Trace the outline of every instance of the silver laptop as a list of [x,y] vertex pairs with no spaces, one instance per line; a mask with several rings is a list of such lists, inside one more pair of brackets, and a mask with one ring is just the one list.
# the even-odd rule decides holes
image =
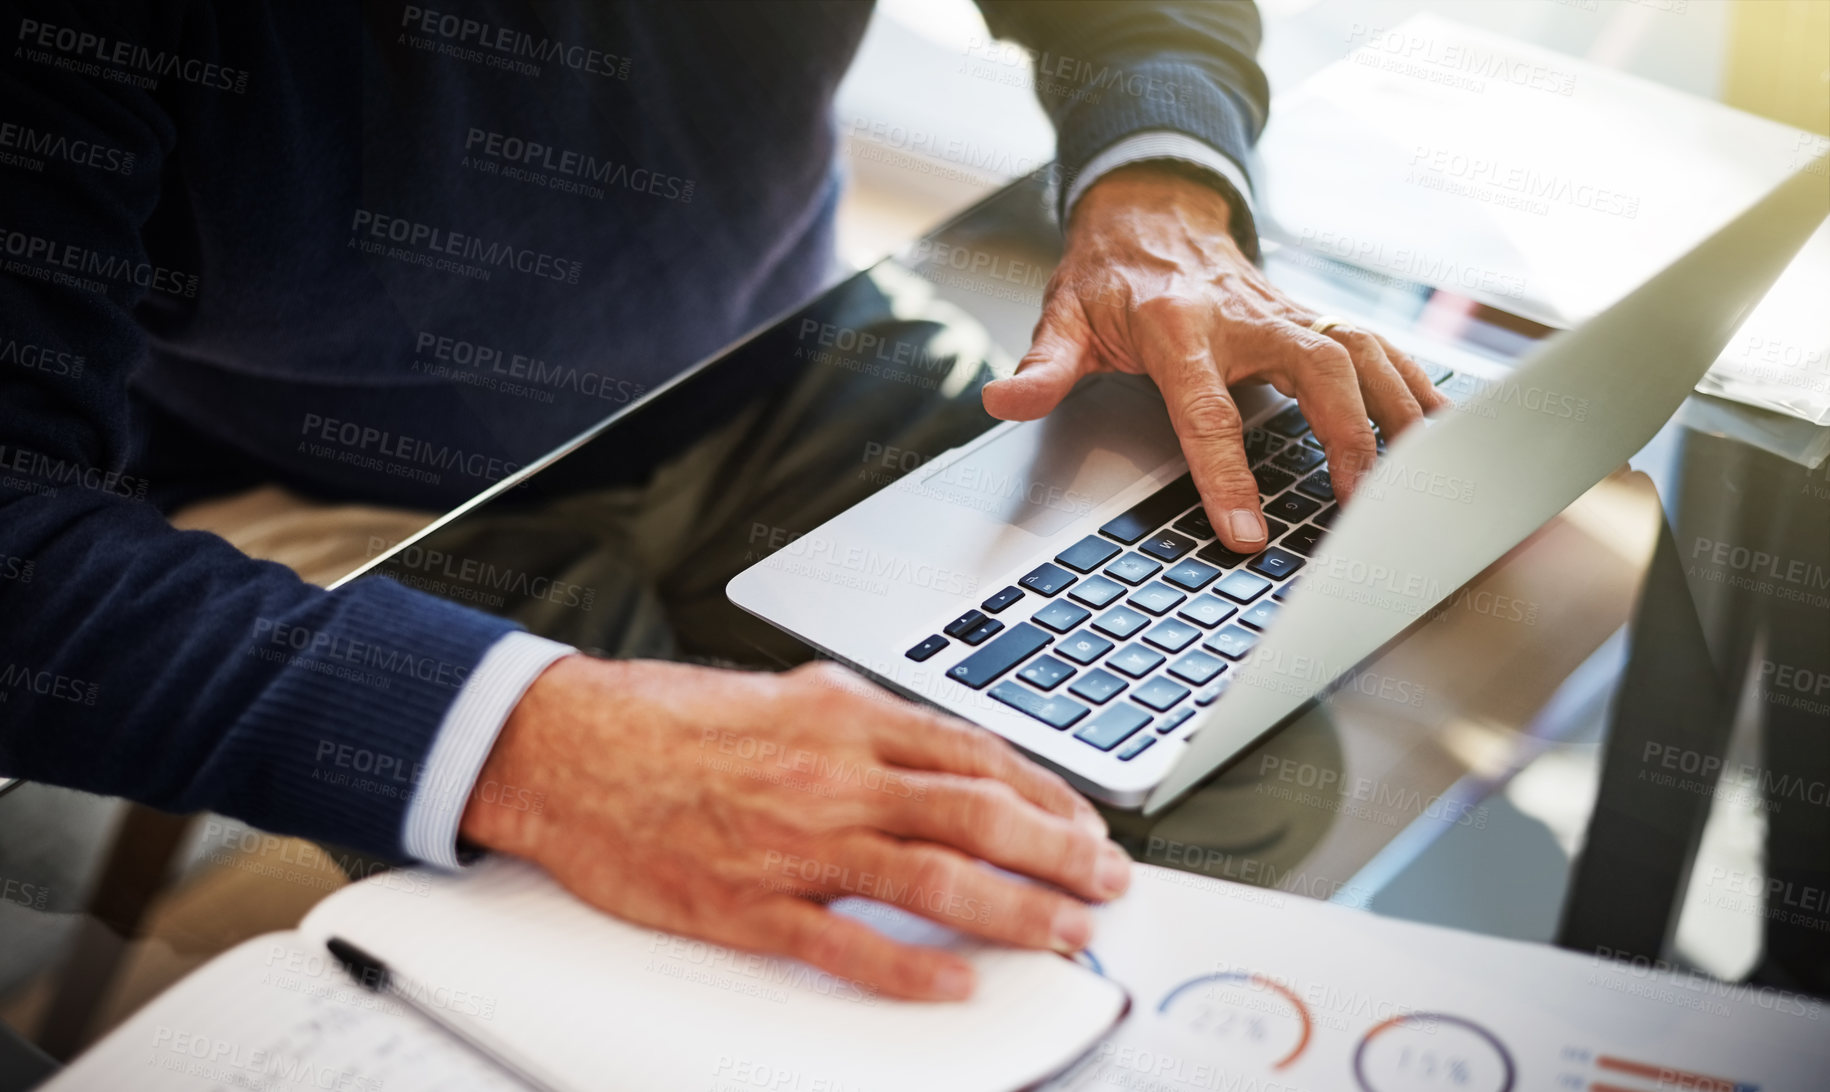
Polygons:
[[1264,551],[1243,557],[1220,544],[1200,507],[1161,399],[1147,379],[1110,375],[1087,379],[1045,420],[1004,425],[936,458],[737,575],[726,588],[733,603],[906,695],[933,703],[1002,735],[1100,801],[1155,812],[1236,758],[1629,458],[1670,417],[1830,208],[1823,159],[1786,182],[1659,275],[1589,322],[1540,344],[1512,370],[1472,357],[1425,365],[1457,408],[1391,442],[1348,508],[1335,504],[1325,459],[1295,404],[1263,386],[1236,390],[1271,535]]

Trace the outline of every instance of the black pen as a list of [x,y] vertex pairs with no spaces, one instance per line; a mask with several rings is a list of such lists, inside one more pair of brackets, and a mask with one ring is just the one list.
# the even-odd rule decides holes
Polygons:
[[420,1001],[413,990],[382,961],[355,945],[335,936],[326,941],[327,949],[361,986],[373,992],[393,997],[430,1021],[465,1047],[486,1059],[512,1078],[541,1092],[559,1092],[560,1084],[529,1069],[525,1064],[512,1060],[505,1052],[483,1040],[475,1031],[461,1028],[430,1006]]

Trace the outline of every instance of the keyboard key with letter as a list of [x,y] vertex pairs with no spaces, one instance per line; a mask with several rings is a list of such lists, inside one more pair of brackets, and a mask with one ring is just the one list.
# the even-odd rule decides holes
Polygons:
[[1058,633],[1067,633],[1075,628],[1092,615],[1087,609],[1065,600],[1058,600],[1039,610],[1032,617],[1032,621]]
[[1094,704],[1103,704],[1115,695],[1123,691],[1129,684],[1122,679],[1102,669],[1095,668],[1089,671],[1069,687],[1069,692]]
[[1069,594],[1069,597],[1096,609],[1102,609],[1123,594],[1125,590],[1124,586],[1103,576],[1095,575],[1084,578]]
[[1055,653],[1076,663],[1084,665],[1092,663],[1115,646],[1112,642],[1088,631],[1083,630],[1071,636],[1062,639],[1055,648]]

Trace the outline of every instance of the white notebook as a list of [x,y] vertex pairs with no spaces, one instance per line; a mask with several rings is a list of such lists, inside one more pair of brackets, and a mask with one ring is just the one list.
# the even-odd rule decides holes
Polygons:
[[372,954],[465,1037],[559,1090],[731,1090],[1004,1092],[1037,1084],[1071,1064],[1113,1028],[1129,1004],[1122,987],[1058,955],[980,944],[885,905],[848,899],[840,909],[902,939],[955,946],[975,967],[979,986],[970,1001],[948,1004],[891,1001],[796,962],[760,957],[635,926],[593,911],[531,865],[495,858],[461,875],[386,874],[341,890],[315,907],[294,932],[257,937],[213,960],[137,1013],[47,1085],[51,1089],[131,1088],[148,1090],[321,1088],[352,1092],[520,1088],[503,1070],[394,998],[361,990],[324,947],[334,935]]

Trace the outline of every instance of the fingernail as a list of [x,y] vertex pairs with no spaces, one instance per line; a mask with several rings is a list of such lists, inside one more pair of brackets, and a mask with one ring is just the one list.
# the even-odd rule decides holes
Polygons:
[[1266,538],[1265,526],[1259,514],[1247,509],[1235,509],[1230,513],[1229,521],[1231,529],[1236,539],[1242,543],[1258,543]]
[[1105,839],[1109,832],[1109,828],[1101,815],[1095,810],[1090,809],[1079,814],[1078,823],[1079,827],[1096,838]]
[[1123,893],[1128,885],[1130,870],[1130,860],[1121,848],[1114,843],[1108,842],[1104,848],[1095,876],[1095,886],[1104,897],[1111,898]]
[[1051,929],[1051,946],[1058,951],[1065,953],[1077,952],[1086,946],[1092,936],[1092,923],[1089,911],[1079,903],[1070,902],[1062,905],[1055,913]]
[[949,962],[936,971],[932,981],[932,991],[940,1000],[963,1000],[970,996],[974,987],[973,973],[969,967]]

